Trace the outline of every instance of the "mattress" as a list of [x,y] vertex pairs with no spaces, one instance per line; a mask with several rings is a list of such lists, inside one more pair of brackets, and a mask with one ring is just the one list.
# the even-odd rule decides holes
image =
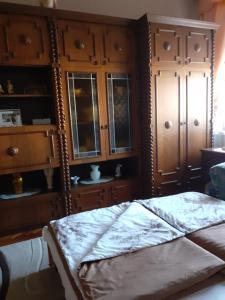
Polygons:
[[152,212],[142,204],[134,202],[77,214],[52,222],[48,229],[44,229],[44,237],[53,249],[52,255],[55,262],[60,265],[61,271],[59,271],[64,286],[67,291],[67,299],[90,299],[104,299],[108,300],[121,299],[125,300],[140,299],[165,299],[200,282],[204,281],[224,268],[225,264],[221,259],[184,237],[184,233],[172,227]]

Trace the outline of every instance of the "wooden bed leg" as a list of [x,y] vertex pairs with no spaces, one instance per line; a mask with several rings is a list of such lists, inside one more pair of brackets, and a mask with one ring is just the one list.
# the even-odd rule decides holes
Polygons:
[[48,252],[49,264],[50,268],[56,268],[55,264],[52,257],[51,252],[48,246]]

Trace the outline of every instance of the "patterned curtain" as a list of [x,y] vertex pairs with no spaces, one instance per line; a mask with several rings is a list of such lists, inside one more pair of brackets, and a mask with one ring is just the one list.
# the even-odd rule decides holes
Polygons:
[[225,147],[225,0],[199,0],[199,9],[200,17],[202,20],[215,22],[220,25],[220,29],[216,32],[215,41],[215,78],[214,108],[214,125],[213,123],[214,131],[214,147]]

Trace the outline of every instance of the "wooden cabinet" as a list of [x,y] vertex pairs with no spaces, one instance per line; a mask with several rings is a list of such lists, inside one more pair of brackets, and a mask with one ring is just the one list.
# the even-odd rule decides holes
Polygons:
[[63,64],[88,65],[98,65],[111,66],[132,64],[135,59],[134,34],[132,30],[124,26],[116,26],[101,24],[88,23],[65,20],[59,20],[57,23],[59,30],[60,52],[61,60]]
[[47,224],[50,220],[58,218],[62,215],[62,204],[58,194],[56,193],[47,193],[49,194],[35,195],[37,196],[18,198],[20,199],[8,200],[0,200],[0,220],[1,218],[0,235],[5,234],[22,230],[29,228],[37,228]]
[[23,171],[28,170],[41,169],[58,166],[59,164],[59,159],[57,146],[56,133],[56,127],[53,125],[45,125],[41,126],[25,126],[13,128],[0,129],[0,173],[7,173]]
[[1,35],[1,57],[0,63],[8,65],[45,65],[50,64],[50,47],[48,29],[47,21],[41,17],[30,16],[11,14],[0,15],[1,21],[0,25],[1,27],[0,33]]
[[117,179],[119,180],[112,181],[108,183],[97,184],[89,186],[80,185],[74,189],[72,189],[73,208],[75,212],[80,211],[84,211],[104,207],[121,203],[122,202],[130,201],[140,198],[140,189],[139,184],[140,184],[138,179]]
[[[143,126],[149,134],[145,133],[146,145],[151,155],[144,153],[145,161],[144,169],[145,177],[149,179],[145,183],[145,190],[148,195],[153,194],[160,195],[173,194],[178,192],[200,188],[202,174],[201,159],[201,149],[211,146],[211,120],[212,114],[211,110],[212,92],[211,88],[212,40],[213,30],[217,28],[212,24],[199,23],[198,25],[187,21],[183,22],[179,19],[158,17],[149,17],[149,21],[142,19],[141,23],[142,29],[142,42],[145,38],[143,27],[150,33],[150,47],[142,51],[143,56],[151,60],[150,69],[143,65],[142,71],[144,106],[143,116],[145,115]],[[150,86],[145,85],[147,78],[151,78]]]

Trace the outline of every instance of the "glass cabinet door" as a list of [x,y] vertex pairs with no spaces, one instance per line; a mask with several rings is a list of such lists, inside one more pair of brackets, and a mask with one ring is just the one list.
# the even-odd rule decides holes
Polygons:
[[116,153],[120,153],[127,152],[132,150],[131,125],[131,106],[130,79],[128,74],[123,74],[107,73],[107,83],[108,105],[109,128],[110,142],[110,150],[112,154]]
[[67,75],[69,100],[70,106],[71,124],[73,143],[74,154],[75,158],[96,157],[101,154],[100,147],[100,141],[99,118],[98,110],[97,81],[97,77],[95,73],[68,72]]

